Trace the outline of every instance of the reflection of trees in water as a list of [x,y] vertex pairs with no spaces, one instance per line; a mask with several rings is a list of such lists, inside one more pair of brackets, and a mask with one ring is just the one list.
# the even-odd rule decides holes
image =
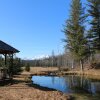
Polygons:
[[95,97],[100,99],[100,91],[96,91]]
[[73,95],[77,98],[82,97],[80,98],[85,98],[82,100],[100,100],[97,98],[100,98],[100,82],[96,81],[98,80],[93,80],[92,82],[92,80],[87,78],[83,76],[79,76],[69,75],[71,76],[59,77],[52,77],[52,84],[54,84],[55,86],[55,84],[59,86],[60,84],[60,88],[61,88],[63,92],[69,93],[73,93]]
[[65,76],[64,79],[66,88],[65,86],[65,88],[67,92],[72,92],[71,89],[72,86],[74,86],[74,76]]
[[73,76],[65,77],[66,84],[67,83],[69,88],[74,92],[78,92],[78,93],[80,92],[84,93],[84,92],[88,93],[92,93],[91,82],[89,79],[84,78],[84,76],[79,76],[81,77],[75,76],[71,75]]
[[94,93],[99,93],[100,96],[100,82],[92,81],[91,83],[92,89]]
[[[57,85],[58,85],[57,89],[58,88],[62,89],[62,91],[68,93],[72,93],[70,92],[74,93],[84,96],[84,95],[88,96],[92,95],[91,96],[93,95],[93,97],[100,97],[100,82],[97,82],[97,79],[96,81],[92,81],[92,80],[87,78],[83,76],[79,76],[69,75],[71,76],[59,77],[53,77],[51,78],[52,84],[56,86]],[[60,88],[59,86],[60,84]]]

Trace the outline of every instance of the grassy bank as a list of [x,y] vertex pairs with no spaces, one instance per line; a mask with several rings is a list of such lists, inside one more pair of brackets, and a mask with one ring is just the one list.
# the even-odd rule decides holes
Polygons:
[[94,69],[88,70],[79,71],[71,70],[73,71],[68,71],[64,70],[66,71],[62,70],[64,71],[59,71],[57,67],[31,67],[30,73],[33,75],[56,75],[60,76],[65,75],[83,75],[89,78],[96,79],[100,79],[100,69]]
[[31,84],[31,82],[29,78],[31,74],[30,72],[24,72],[26,71],[22,72],[20,75],[16,75],[13,77],[13,81],[10,83],[0,87],[0,100],[70,100],[70,96],[62,93],[62,92],[57,91],[53,89],[45,88],[47,87],[42,87],[38,85],[34,84]]
[[82,72],[80,71],[58,71],[58,68],[54,67],[48,67],[50,68],[42,67],[31,67],[31,68],[30,72],[23,71],[20,75],[15,75],[13,79],[13,83],[12,81],[11,83],[6,85],[7,86],[1,86],[0,89],[0,100],[71,100],[69,99],[73,97],[68,94],[69,95],[67,95],[61,92],[57,91],[53,89],[45,88],[47,87],[42,87],[36,84],[31,84],[31,80],[30,82],[29,78],[32,74],[33,75],[54,75],[52,74],[60,76],[63,75],[67,75],[72,74],[79,75],[81,74],[88,78],[96,79],[100,79],[100,74],[100,70],[86,70]]

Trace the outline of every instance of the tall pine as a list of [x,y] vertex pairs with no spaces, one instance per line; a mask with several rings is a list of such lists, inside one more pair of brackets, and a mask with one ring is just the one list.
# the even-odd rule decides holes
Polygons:
[[84,59],[88,56],[88,52],[87,41],[84,35],[85,33],[85,27],[84,25],[86,21],[86,17],[84,13],[84,7],[83,9],[81,0],[72,0],[70,14],[69,18],[66,22],[66,26],[64,28],[64,32],[66,37],[65,41],[66,43],[66,47],[71,53],[74,57],[74,59],[78,59],[80,62],[81,70],[83,70],[83,65]]
[[91,27],[90,31],[89,36],[91,35],[90,39],[92,42],[93,47],[92,45],[93,49],[97,50],[95,51],[100,51],[100,0],[88,0],[89,6],[88,12],[90,17],[91,17],[90,20],[91,20],[90,23]]

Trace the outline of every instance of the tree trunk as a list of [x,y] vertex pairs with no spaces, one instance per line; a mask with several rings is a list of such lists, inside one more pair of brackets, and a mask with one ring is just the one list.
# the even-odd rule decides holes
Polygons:
[[80,63],[81,71],[83,71],[83,60],[80,60]]
[[72,60],[72,70],[74,67],[74,60]]
[[81,86],[83,89],[83,75],[81,75],[80,80]]

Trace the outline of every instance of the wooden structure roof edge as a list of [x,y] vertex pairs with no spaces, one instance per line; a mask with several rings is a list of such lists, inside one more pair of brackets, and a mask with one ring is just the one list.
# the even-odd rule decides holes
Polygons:
[[8,44],[0,40],[0,54],[7,53],[7,54],[12,53],[16,53],[21,52]]

